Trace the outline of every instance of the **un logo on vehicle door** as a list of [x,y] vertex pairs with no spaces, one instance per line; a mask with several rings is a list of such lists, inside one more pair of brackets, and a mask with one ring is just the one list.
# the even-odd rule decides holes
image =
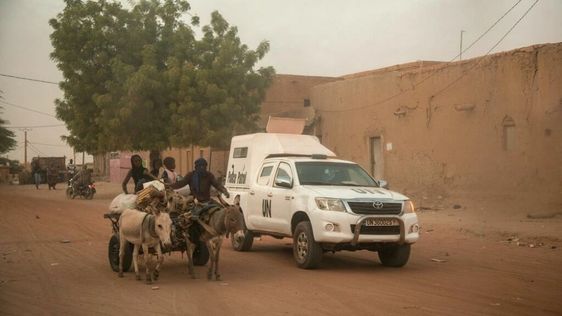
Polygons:
[[264,199],[263,201],[262,199],[262,214],[264,217],[268,217],[271,218],[271,200]]
[[383,202],[379,201],[374,201],[376,202],[373,202],[372,206],[374,207],[372,208],[378,209],[382,209],[384,205]]

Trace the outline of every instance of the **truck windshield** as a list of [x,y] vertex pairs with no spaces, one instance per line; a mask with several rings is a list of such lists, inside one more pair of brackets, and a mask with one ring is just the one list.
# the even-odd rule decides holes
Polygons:
[[303,185],[328,185],[351,186],[367,186],[378,187],[377,183],[357,164],[330,162],[315,162],[297,162],[295,163],[300,184]]

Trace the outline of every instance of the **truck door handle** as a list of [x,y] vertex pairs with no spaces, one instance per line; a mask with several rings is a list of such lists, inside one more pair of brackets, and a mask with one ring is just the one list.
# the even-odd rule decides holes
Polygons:
[[253,191],[249,191],[250,196],[251,195],[254,195],[256,193]]
[[272,193],[268,193],[267,195],[268,197],[272,197],[274,195]]

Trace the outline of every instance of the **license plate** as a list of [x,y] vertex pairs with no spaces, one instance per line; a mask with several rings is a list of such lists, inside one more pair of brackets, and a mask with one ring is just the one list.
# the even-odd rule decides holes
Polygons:
[[393,218],[370,218],[366,220],[365,220],[363,225],[366,226],[399,226],[399,222],[397,219]]

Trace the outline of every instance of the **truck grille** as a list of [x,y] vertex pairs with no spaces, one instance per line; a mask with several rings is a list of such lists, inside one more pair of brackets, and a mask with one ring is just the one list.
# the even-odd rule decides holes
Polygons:
[[[367,235],[400,235],[400,226],[362,226],[360,230],[360,234]],[[355,230],[356,225],[352,224],[351,227],[351,231],[354,232]]]
[[397,215],[401,213],[402,207],[402,203],[392,202],[383,202],[381,208],[376,208],[374,205],[376,201],[364,202],[356,202],[348,201],[347,203],[352,211],[357,214],[363,214],[386,215]]

